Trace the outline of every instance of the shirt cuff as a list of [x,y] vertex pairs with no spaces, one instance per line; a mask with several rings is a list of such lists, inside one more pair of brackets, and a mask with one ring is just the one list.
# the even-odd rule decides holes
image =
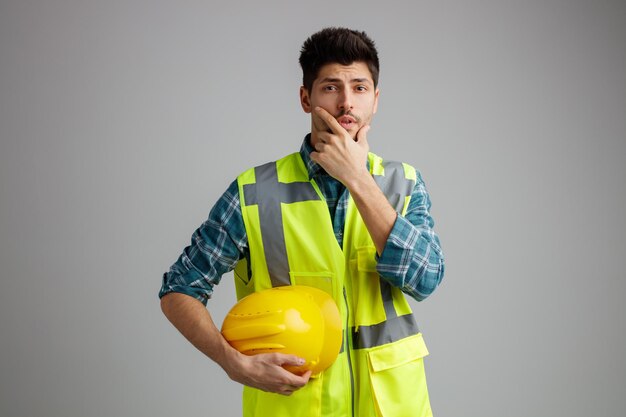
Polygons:
[[396,287],[403,288],[404,284],[404,278],[408,272],[412,257],[413,251],[420,234],[413,224],[400,215],[398,215],[384,247],[381,255],[376,257],[377,261],[377,270],[381,276],[387,280]]
[[181,293],[192,297],[200,301],[206,306],[209,298],[211,297],[212,291],[206,288],[183,285],[177,284],[168,279],[168,273],[165,273],[163,277],[163,283],[158,295],[160,299],[167,294],[172,293]]

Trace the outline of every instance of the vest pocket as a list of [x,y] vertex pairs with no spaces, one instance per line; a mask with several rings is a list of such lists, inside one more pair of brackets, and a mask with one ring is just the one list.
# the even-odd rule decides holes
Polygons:
[[[356,257],[351,260],[351,267],[353,272],[352,287],[353,291],[352,300],[354,311],[354,322],[356,326],[365,325],[370,325],[386,321],[387,317],[381,290],[380,278],[376,268],[377,264],[376,257],[376,249],[372,246],[363,246],[356,249]],[[393,309],[393,301],[389,300],[388,302]]]
[[365,246],[357,248],[357,267],[360,272],[377,272],[376,249],[374,246]]
[[397,342],[374,348],[368,352],[368,357],[370,384],[373,399],[378,415],[388,417],[423,417],[432,416],[427,389],[423,363],[423,358],[428,352],[421,334],[417,334],[403,339]]

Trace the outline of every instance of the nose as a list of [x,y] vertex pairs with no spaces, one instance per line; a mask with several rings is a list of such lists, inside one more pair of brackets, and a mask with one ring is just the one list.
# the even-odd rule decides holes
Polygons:
[[339,101],[338,106],[341,111],[346,112],[353,108],[353,99],[351,93],[347,89],[342,92],[342,93],[339,98]]

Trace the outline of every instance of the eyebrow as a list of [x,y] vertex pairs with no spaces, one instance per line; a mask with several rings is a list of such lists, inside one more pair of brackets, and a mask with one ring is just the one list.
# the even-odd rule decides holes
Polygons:
[[[333,78],[327,77],[321,80],[320,79],[320,83],[324,83],[328,82],[333,83],[342,82],[342,80],[338,78]],[[355,78],[350,80],[351,83],[363,83],[370,82],[372,81],[367,78]]]

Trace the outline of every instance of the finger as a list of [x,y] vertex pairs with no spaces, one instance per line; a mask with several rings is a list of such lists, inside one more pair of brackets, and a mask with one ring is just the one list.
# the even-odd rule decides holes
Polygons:
[[317,142],[314,146],[314,149],[319,152],[322,152],[326,147],[331,145],[333,143],[333,139],[331,138],[322,137],[318,137],[319,140]]
[[332,133],[332,131],[329,127],[324,119],[323,119],[314,111],[312,114],[312,119],[313,123],[312,130],[313,130],[319,134],[319,133],[323,132]]
[[356,135],[356,141],[357,143],[366,145],[368,144],[367,139],[367,134],[371,128],[370,125],[364,125],[364,126],[360,128]]
[[340,134],[346,132],[344,128],[338,122],[333,115],[332,115],[324,109],[320,107],[316,107],[315,110],[316,114],[324,123],[330,130],[336,134]]
[[284,387],[279,391],[277,393],[285,396],[289,396],[293,394],[293,392],[297,389],[293,389],[291,386],[287,386],[285,387]]
[[301,377],[304,381],[305,379],[305,385],[308,382],[312,374],[312,371],[310,370],[301,375]]
[[310,378],[310,372],[312,371],[308,371],[301,376],[294,374],[290,373],[289,378],[285,378],[284,382],[286,383],[285,385],[290,391],[295,391],[305,386],[308,382]]
[[[309,370],[300,375],[289,371],[283,368],[285,372],[283,382],[297,389],[307,384],[312,372]],[[304,365],[307,361],[297,356],[291,355],[280,354],[283,358],[282,366],[288,365],[295,366],[300,366]]]
[[332,134],[324,130],[323,131],[319,131],[317,132],[318,142],[324,143],[328,143],[329,139],[329,136]]
[[302,379],[301,383],[293,384],[288,384],[283,387],[283,391],[290,393],[286,395],[289,395],[298,390],[304,386],[306,385],[306,384],[309,380],[312,373],[310,370],[306,372],[300,377]]
[[304,359],[294,355],[278,353],[274,353],[274,363],[283,366],[283,365],[300,366],[304,365],[306,361]]
[[312,373],[312,372],[313,371],[309,370],[304,373],[300,375],[295,374],[291,374],[296,378],[290,377],[291,381],[290,384],[294,387],[299,388],[305,385],[309,380]]

